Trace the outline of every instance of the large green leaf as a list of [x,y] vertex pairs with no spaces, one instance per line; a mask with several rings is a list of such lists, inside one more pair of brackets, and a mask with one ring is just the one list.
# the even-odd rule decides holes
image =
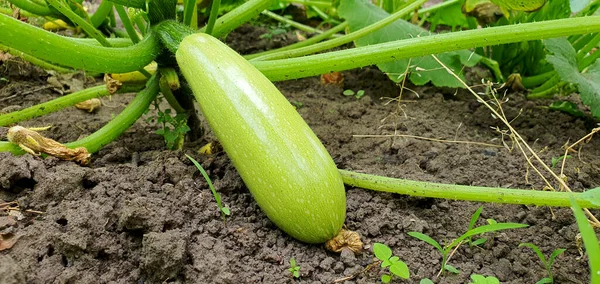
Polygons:
[[[408,70],[410,73],[409,78],[415,85],[423,85],[431,81],[435,86],[456,87],[464,87],[454,76],[450,74],[431,56],[425,56],[411,59],[404,59],[393,62],[381,64],[377,65],[379,69],[386,73],[394,82],[398,82],[402,80],[402,75]],[[342,0],[338,8],[338,12],[340,16],[348,21],[350,30],[354,31],[360,29],[376,22],[388,16],[387,12],[372,4],[367,0]],[[429,36],[431,33],[417,26],[403,20],[399,20],[387,26],[362,38],[355,41],[357,47],[398,40],[421,36]],[[450,52],[437,55],[440,60],[463,80],[462,70],[463,66],[473,66],[479,62],[482,57],[467,50],[460,50],[462,51]]]
[[550,39],[544,41],[545,46],[552,55],[547,55],[546,60],[552,64],[562,81],[568,82],[577,86],[583,103],[589,106],[593,115],[600,118],[600,59],[588,67],[586,74],[579,71],[575,50],[571,45],[566,38],[556,38]]

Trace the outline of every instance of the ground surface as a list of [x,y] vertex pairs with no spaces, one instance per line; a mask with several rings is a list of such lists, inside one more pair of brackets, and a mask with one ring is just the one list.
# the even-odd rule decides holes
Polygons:
[[[344,283],[378,283],[383,271],[376,267],[360,274],[373,260],[372,243],[386,243],[410,267],[412,284],[427,276],[437,283],[467,283],[470,273],[494,275],[503,283],[534,283],[546,274],[532,249],[517,247],[522,242],[536,243],[547,256],[556,248],[568,249],[556,261],[553,270],[557,283],[589,283],[587,257],[580,257],[576,244],[577,227],[569,209],[553,209],[511,205],[499,205],[409,197],[347,187],[347,228],[359,232],[365,244],[365,250],[357,255],[329,253],[322,246],[302,244],[281,232],[262,213],[224,153],[202,156],[196,153],[197,148],[215,139],[210,133],[201,140],[185,144],[183,152],[165,151],[161,137],[153,133],[158,126],[140,120],[118,140],[95,154],[90,168],[50,158],[44,160],[28,155],[18,157],[0,153],[0,200],[19,202],[20,208],[24,212],[24,218],[10,223],[5,215],[0,216],[0,232],[13,234],[19,237],[14,247],[0,252],[0,283],[17,283],[328,283],[353,275],[357,276]],[[339,168],[406,179],[483,186],[541,189],[544,185],[527,166],[526,160],[518,150],[471,144],[443,143],[403,137],[359,138],[352,135],[370,134],[386,135],[395,133],[451,140],[461,140],[502,145],[502,136],[494,127],[504,129],[487,109],[465,92],[430,87],[410,87],[420,95],[404,93],[401,112],[395,102],[385,103],[399,95],[400,89],[374,68],[345,72],[345,87],[323,86],[316,77],[277,84],[329,150]],[[510,94],[503,108],[515,127],[550,165],[551,158],[563,155],[562,144],[579,139],[588,133],[595,124],[544,108],[548,102],[527,102],[518,94]],[[441,242],[448,242],[466,231],[471,214],[484,204],[482,217],[504,222],[522,222],[530,227],[486,236],[491,239],[480,247],[461,246],[448,262],[462,272],[457,275],[446,274],[436,278],[442,258],[432,247],[407,235],[411,231],[422,232]],[[6,61],[0,68],[0,76],[8,78],[10,82],[0,82],[0,111],[12,111],[60,96],[47,82],[49,75]],[[28,126],[54,125],[45,135],[64,142],[74,140],[98,129],[131,100],[132,95],[117,95],[96,113],[91,114],[72,108],[21,124]],[[595,138],[569,160],[565,172],[573,189],[579,191],[600,185],[600,142]],[[233,215],[224,224],[205,181],[183,154],[191,154],[203,164]],[[243,29],[240,34],[254,39],[250,44],[234,43],[241,52],[253,52],[268,46],[277,47],[280,36],[271,41],[256,39],[262,33]],[[291,256],[301,268],[301,278],[295,281],[288,270]],[[343,96],[343,89],[364,90],[366,95],[360,99]]]

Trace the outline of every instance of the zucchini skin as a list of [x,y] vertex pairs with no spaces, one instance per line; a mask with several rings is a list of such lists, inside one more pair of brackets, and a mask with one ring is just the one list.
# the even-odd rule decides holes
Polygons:
[[278,227],[291,236],[306,243],[323,243],[337,235],[345,221],[346,207],[345,190],[341,176],[331,157],[320,141],[294,108],[272,83],[259,71],[246,60],[223,43],[209,35],[199,33],[185,37],[176,53],[176,59],[199,104],[204,116],[259,206]]

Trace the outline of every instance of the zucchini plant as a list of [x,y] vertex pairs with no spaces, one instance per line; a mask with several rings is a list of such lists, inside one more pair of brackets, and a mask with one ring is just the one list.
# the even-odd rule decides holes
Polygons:
[[[109,73],[139,72],[149,78],[142,86],[125,83],[121,90],[143,88],[126,108],[109,123],[89,136],[67,144],[71,148],[83,147],[92,154],[117,138],[146,111],[161,89],[165,98],[177,112],[191,117],[195,113],[190,97],[197,100],[208,122],[258,203],[270,219],[291,236],[308,243],[321,243],[331,239],[344,245],[344,240],[333,238],[340,232],[345,216],[345,194],[343,183],[355,186],[410,195],[477,201],[556,206],[570,206],[568,193],[444,185],[392,179],[337,170],[333,161],[316,136],[271,82],[299,78],[433,54],[501,44],[600,32],[600,15],[501,26],[417,37],[300,57],[321,51],[368,34],[408,14],[425,1],[417,0],[395,13],[358,31],[326,41],[309,46],[304,43],[252,56],[252,61],[238,55],[217,39],[256,16],[272,4],[271,0],[250,0],[218,18],[220,1],[214,1],[207,13],[209,17],[207,25],[197,29],[195,1],[184,1],[182,14],[178,16],[176,0],[155,0],[143,1],[103,0],[101,8],[92,15],[84,13],[76,1],[50,0],[45,4],[28,0],[9,0],[14,5],[32,14],[60,18],[68,24],[80,27],[90,38],[70,38],[41,29],[7,15],[0,14],[0,46],[46,67],[61,70],[84,70],[88,72]],[[0,116],[0,126],[8,126],[90,98],[110,94],[105,86],[77,92],[55,100],[31,108]],[[581,207],[600,208],[599,189],[573,194],[574,201]],[[171,68],[175,68],[183,84],[173,90],[159,84]],[[0,151],[23,154],[24,150],[14,143],[0,141]],[[121,30],[114,25],[113,4],[125,28]],[[159,67],[152,73],[142,68],[154,61]],[[324,40],[333,34],[324,32],[315,39]],[[340,23],[333,31],[343,30],[347,23]],[[122,4],[130,7],[131,15],[125,12]]]

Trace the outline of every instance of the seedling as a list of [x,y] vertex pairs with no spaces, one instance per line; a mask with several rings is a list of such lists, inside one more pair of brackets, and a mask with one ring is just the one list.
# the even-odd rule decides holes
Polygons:
[[538,256],[540,260],[545,267],[547,271],[548,275],[548,277],[543,278],[536,283],[537,284],[550,283],[554,283],[553,281],[553,277],[551,269],[552,265],[555,260],[556,257],[563,253],[566,249],[555,249],[552,253],[549,259],[546,259],[546,258],[541,251],[537,246],[531,243],[522,243],[518,246],[521,247],[525,246],[531,248]]
[[485,233],[503,230],[521,228],[529,226],[525,224],[511,223],[497,223],[495,224],[490,224],[471,229],[453,241],[449,244],[443,247],[436,241],[430,237],[422,233],[416,232],[408,232],[409,235],[427,243],[436,248],[442,255],[441,268],[438,275],[442,273],[443,271],[447,271],[458,274],[460,271],[447,263],[451,252],[456,249],[468,238],[472,236],[479,235]]
[[400,260],[398,256],[393,256],[392,250],[386,245],[381,243],[374,243],[373,247],[373,251],[377,259],[381,260],[381,268],[389,268],[389,274],[382,275],[381,280],[384,283],[389,283],[392,279],[394,275],[403,279],[409,279],[410,273],[406,263]]
[[470,277],[472,281],[473,282],[469,282],[469,284],[499,284],[500,282],[496,277],[492,276],[485,276],[477,274],[472,274]]
[[[478,220],[483,209],[483,206],[480,206],[474,213],[471,217],[471,219],[469,225],[468,230],[470,230],[474,228],[477,221]],[[471,247],[480,245],[485,243],[488,239],[483,237],[478,239],[474,240],[470,237],[466,241]],[[497,224],[497,222],[493,219],[486,219],[487,224]]]
[[572,158],[572,156],[568,155],[564,156],[556,157],[552,157],[551,163],[551,167],[554,168],[555,168],[557,164],[563,160],[563,159]]
[[222,216],[225,221],[226,217],[226,216],[230,216],[230,212],[229,208],[223,206],[221,201],[221,197],[220,195],[215,189],[208,175],[201,165],[194,159],[188,155],[186,153],[186,157],[194,163],[194,164],[201,173],[207,182],[208,185],[217,203],[217,205]]
[[300,276],[300,272],[299,272],[301,268],[302,267],[298,266],[294,257],[292,257],[289,262],[290,264],[290,268],[287,270],[291,272],[291,273],[294,278],[299,278]]
[[357,99],[360,99],[363,95],[364,97],[365,93],[364,90],[360,90],[356,92],[350,89],[348,89],[343,92],[343,94],[346,96],[353,96]]
[[190,129],[187,123],[187,115],[183,113],[179,113],[174,116],[171,116],[172,110],[168,108],[162,111],[159,106],[159,99],[154,101],[155,108],[157,111],[157,123],[161,124],[163,128],[157,129],[155,133],[163,136],[165,142],[168,149],[173,150],[178,150],[182,148],[185,135]]

